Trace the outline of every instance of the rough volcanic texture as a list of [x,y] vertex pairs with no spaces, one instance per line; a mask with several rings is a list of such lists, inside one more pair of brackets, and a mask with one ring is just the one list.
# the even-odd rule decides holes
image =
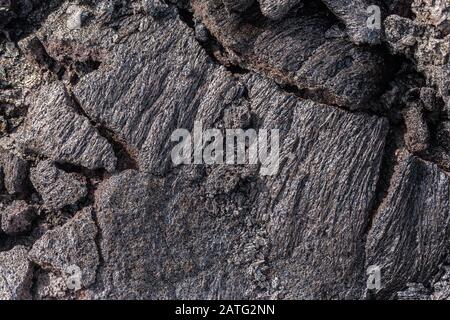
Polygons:
[[379,265],[385,271],[383,278],[385,282],[383,290],[388,294],[403,287],[405,283],[412,282],[427,283],[434,274],[430,272],[430,265],[436,265],[445,258],[447,253],[448,237],[450,230],[450,217],[448,213],[450,188],[448,176],[439,170],[436,165],[425,163],[408,154],[401,158],[396,168],[388,194],[376,214],[372,228],[369,233],[366,248],[366,264],[371,265]]
[[[450,298],[450,183],[449,6],[447,1],[409,0],[377,1],[381,15],[380,29],[371,28],[372,1],[248,0],[45,1],[0,1],[0,299],[367,299],[444,300]],[[279,130],[279,163],[270,175],[262,163],[176,165],[172,160],[174,130],[192,132],[200,127],[225,135],[227,129]],[[372,268],[381,270],[380,287],[374,289],[370,284]],[[208,147],[211,140],[197,141],[193,144]]]
[[87,195],[87,186],[84,178],[73,173],[69,174],[57,168],[49,161],[41,161],[36,167],[31,170],[30,177],[32,183],[34,187],[41,196],[46,207],[53,210],[58,210],[68,205],[72,205],[79,201]]
[[32,275],[33,275],[31,263],[27,258],[27,249],[22,246],[17,246],[10,250],[2,252],[0,254],[0,300],[11,300],[30,299],[30,289],[32,281]]
[[0,230],[9,235],[15,235],[29,231],[31,228],[34,217],[35,219],[35,214],[33,208],[24,201],[22,200],[15,201],[3,211],[1,217],[0,215],[1,221]]
[[[306,91],[308,95],[325,103],[346,106],[352,109],[366,109],[370,107],[366,104],[382,90],[383,75],[387,70],[387,63],[377,50],[367,50],[354,44],[347,39],[327,39],[323,36],[335,21],[329,19],[325,13],[311,5],[301,10],[299,14],[279,21],[268,20],[256,12],[249,12],[250,18],[254,21],[240,20],[234,21],[223,7],[220,0],[202,1],[193,0],[192,4],[195,16],[202,20],[211,32],[224,46],[231,59],[255,71],[260,72],[287,85],[292,85]],[[251,23],[258,23],[257,28]]]

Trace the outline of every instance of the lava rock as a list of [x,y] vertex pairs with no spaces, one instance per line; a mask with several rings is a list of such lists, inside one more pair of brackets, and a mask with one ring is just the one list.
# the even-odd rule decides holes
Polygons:
[[17,235],[29,231],[35,216],[34,208],[26,203],[25,201],[19,200],[15,201],[9,206],[6,209],[2,214],[1,219],[1,230],[9,235]]
[[66,206],[74,204],[87,196],[87,187],[85,178],[72,173],[67,173],[59,169],[50,161],[41,161],[36,167],[31,169],[30,179],[33,185],[42,197],[46,207],[52,210],[59,210]]
[[372,227],[369,232],[366,247],[366,266],[379,266],[382,276],[382,288],[375,293],[380,298],[390,298],[397,291],[402,290],[403,285],[409,282],[413,283],[429,283],[439,268],[439,263],[445,258],[450,232],[450,215],[448,209],[450,205],[450,180],[447,174],[440,170],[436,165],[425,162],[407,153],[402,153],[386,197],[376,213]]
[[303,0],[259,0],[260,5],[262,13],[267,17],[274,20],[278,20],[286,16],[294,7],[298,6],[303,3]]
[[28,250],[23,246],[17,246],[8,251],[0,252],[0,300],[14,300],[29,299],[31,298],[30,291],[33,273],[33,269],[31,263],[28,261],[27,256]]
[[[45,233],[33,246],[28,255],[30,260],[48,270],[52,270],[67,277],[71,275],[79,275],[79,279],[81,288],[86,288],[95,282],[96,278],[96,273],[99,263],[99,255],[95,241],[97,233],[96,225],[93,219],[92,208],[88,207],[78,213],[68,222],[64,225],[56,228]],[[72,274],[73,271],[79,271],[79,273]]]
[[0,167],[2,167],[4,175],[4,183],[7,191],[11,194],[23,193],[26,191],[28,175],[29,171],[29,166],[27,162],[19,156],[12,152],[4,149],[0,147]]
[[68,163],[85,167],[89,169],[99,169],[104,168],[112,172],[115,168],[117,160],[112,147],[107,140],[98,133],[98,132],[85,117],[74,112],[75,107],[64,87],[58,83],[54,83],[47,87],[43,87],[36,95],[32,102],[32,106],[30,110],[25,124],[21,127],[23,134],[21,141],[25,148],[46,156],[57,162],[64,163]]

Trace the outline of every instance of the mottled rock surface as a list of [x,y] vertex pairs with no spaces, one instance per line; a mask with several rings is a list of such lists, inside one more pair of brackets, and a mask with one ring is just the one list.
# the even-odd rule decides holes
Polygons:
[[0,300],[12,300],[29,299],[30,295],[29,290],[31,286],[32,274],[32,268],[30,263],[27,258],[27,251],[25,247],[21,246],[17,246],[12,249],[4,252],[0,252]]
[[51,230],[44,234],[33,246],[28,255],[30,260],[42,267],[56,272],[65,275],[71,272],[70,269],[75,267],[80,269],[80,283],[83,289],[94,283],[96,279],[96,272],[99,262],[99,254],[95,242],[97,230],[92,214],[92,208],[87,208],[76,214],[76,216],[63,226]]
[[[26,1],[0,6],[0,299],[376,299],[444,300],[450,296],[450,157],[448,73],[449,42],[447,1],[409,0],[382,1],[246,0],[46,1]],[[241,147],[230,143],[237,138],[221,141],[231,129],[249,134]],[[235,165],[228,162],[243,150],[248,154],[257,144],[259,155]],[[264,158],[260,143],[264,135],[275,143],[269,148],[272,156]],[[379,4],[382,28],[373,28],[375,8]],[[178,149],[177,131],[193,149]],[[223,144],[232,148],[222,151],[211,148]],[[182,151],[185,161],[173,161]]]
[[2,212],[0,216],[1,222],[0,229],[4,232],[9,235],[15,235],[29,231],[31,229],[31,225],[35,216],[34,209],[30,206],[23,200],[15,201]]
[[12,194],[16,193],[20,193],[25,191],[29,166],[27,162],[19,156],[11,152],[4,149],[0,148],[0,166],[2,169],[4,176],[4,184],[7,191]]
[[62,170],[57,168],[51,161],[41,161],[36,167],[31,169],[30,179],[34,187],[43,199],[44,204],[47,208],[55,210],[61,209],[65,206],[75,204],[87,195],[87,189],[85,177],[72,173],[67,173]]
[[43,87],[32,102],[31,110],[29,110],[27,121],[23,126],[24,132],[22,137],[24,146],[28,149],[48,157],[57,162],[75,164],[91,169],[95,169],[104,168],[110,171],[115,170],[116,159],[113,149],[106,139],[101,136],[85,117],[76,113],[74,109],[74,102],[70,100],[69,95],[64,86],[58,83],[54,83],[47,87]]
[[232,60],[237,59],[240,63],[253,70],[266,74],[284,84],[296,86],[310,96],[330,104],[336,104],[353,108],[368,108],[367,102],[379,93],[384,72],[387,66],[383,56],[374,51],[366,50],[345,39],[331,39],[327,41],[324,35],[328,29],[332,27],[332,23],[327,16],[312,5],[298,14],[280,21],[266,21],[256,13],[250,14],[248,18],[258,22],[258,28],[250,21],[233,21],[219,0],[198,1],[194,0],[192,4],[196,16],[203,21],[210,31],[225,47]]
[[426,163],[406,153],[400,160],[392,179],[388,194],[377,212],[368,236],[366,247],[366,265],[379,265],[383,273],[383,286],[378,295],[388,298],[394,291],[399,290],[407,282],[430,283],[436,271],[431,266],[435,266],[442,262],[448,252],[450,225],[449,207],[450,179],[444,172],[440,171],[436,165]]

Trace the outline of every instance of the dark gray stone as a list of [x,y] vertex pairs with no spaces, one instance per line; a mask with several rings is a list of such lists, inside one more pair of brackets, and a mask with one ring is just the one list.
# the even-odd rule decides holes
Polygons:
[[85,177],[71,173],[67,173],[55,167],[51,161],[41,161],[36,167],[31,169],[30,179],[33,185],[42,197],[46,207],[53,210],[59,210],[66,206],[74,204],[87,196],[87,187]]
[[57,162],[75,164],[91,169],[97,169],[104,168],[111,172],[115,169],[116,159],[113,149],[106,139],[102,137],[86,118],[74,112],[74,105],[64,87],[58,83],[53,84],[42,88],[36,95],[28,115],[27,120],[23,127],[23,143],[25,147],[35,152],[46,156]]
[[388,298],[395,292],[401,289],[407,283],[430,283],[440,264],[445,259],[449,245],[450,225],[450,180],[447,174],[442,171],[435,165],[424,162],[406,153],[401,157],[397,166],[387,195],[375,216],[372,227],[368,235],[366,250],[366,266],[376,265],[380,267],[382,275],[382,289],[375,293],[380,297]]
[[278,20],[282,18],[288,14],[291,9],[303,3],[303,0],[259,0],[260,5],[262,13],[267,17],[274,20]]
[[17,235],[29,231],[31,228],[32,223],[35,217],[34,209],[23,200],[14,201],[10,206],[9,205],[6,209],[1,215],[1,230],[9,235]]
[[0,252],[0,300],[12,300],[29,299],[30,297],[30,291],[33,272],[33,268],[27,258],[27,249],[23,246],[17,246],[8,251]]
[[27,185],[29,166],[27,162],[19,156],[15,154],[0,147],[0,167],[2,168],[4,176],[4,184],[7,191],[11,194],[21,193],[25,192]]
[[45,269],[53,271],[66,277],[73,272],[71,268],[79,268],[80,274],[80,284],[82,288],[87,288],[95,282],[97,269],[99,265],[99,253],[97,249],[96,242],[97,229],[93,217],[92,208],[88,207],[77,213],[74,218],[64,225],[47,232],[34,244],[28,255],[30,260]]

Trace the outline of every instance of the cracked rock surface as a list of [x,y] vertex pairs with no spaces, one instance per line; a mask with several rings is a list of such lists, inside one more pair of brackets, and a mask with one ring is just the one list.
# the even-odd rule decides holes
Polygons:
[[[450,299],[450,26],[450,6],[447,1],[415,0],[380,1],[352,0],[244,0],[46,1],[18,0],[15,6],[0,0],[0,299],[372,299],[439,300]],[[225,135],[226,129],[279,130],[279,164],[270,175],[262,164],[174,164],[171,155],[176,142],[170,138],[177,128],[193,132],[200,126]],[[370,287],[368,271],[381,270],[380,287]],[[374,12],[373,4],[378,6],[381,24],[377,30],[368,21]]]

